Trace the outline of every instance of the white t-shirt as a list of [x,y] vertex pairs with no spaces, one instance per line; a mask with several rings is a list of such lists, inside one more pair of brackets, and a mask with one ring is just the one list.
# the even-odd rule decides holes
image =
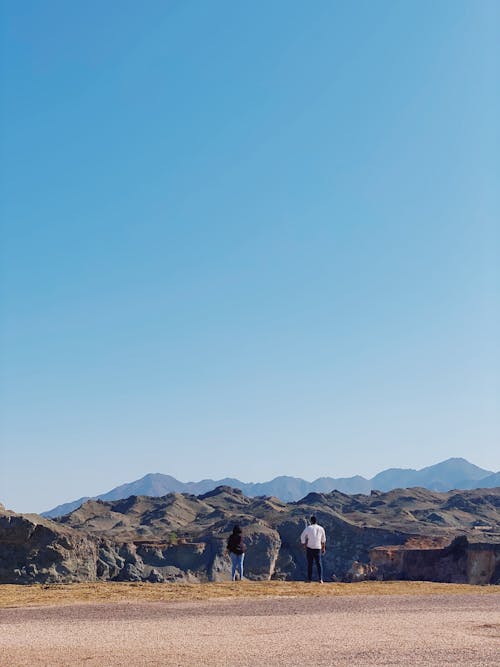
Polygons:
[[322,547],[322,543],[326,543],[326,536],[325,531],[323,527],[317,524],[311,524],[305,528],[301,535],[301,543],[305,545],[307,541],[307,547],[313,549],[319,549]]

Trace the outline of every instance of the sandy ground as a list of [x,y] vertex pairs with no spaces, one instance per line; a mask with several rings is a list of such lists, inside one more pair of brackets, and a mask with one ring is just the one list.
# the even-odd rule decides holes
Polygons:
[[345,665],[349,667],[367,665],[500,665],[500,595],[441,595],[278,597],[231,600],[226,599],[184,602],[121,602],[110,604],[86,604],[0,608],[0,666],[44,665],[54,667],[63,665],[116,666],[169,665],[252,666]]
[[95,603],[204,601],[225,598],[235,599],[244,598],[343,596],[372,595],[376,596],[399,595],[463,595],[467,594],[486,595],[500,595],[500,585],[490,585],[486,586],[418,581],[366,581],[354,583],[330,583],[320,586],[294,581],[255,581],[245,580],[241,582],[170,583],[152,584],[141,582],[89,582],[66,584],[44,584],[22,585],[0,584],[0,607],[18,607],[48,605],[64,605],[85,602]]

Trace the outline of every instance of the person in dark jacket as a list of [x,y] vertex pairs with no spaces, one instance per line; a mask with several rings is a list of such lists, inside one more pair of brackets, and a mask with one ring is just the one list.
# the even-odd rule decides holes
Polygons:
[[227,543],[227,552],[229,553],[232,563],[232,580],[236,581],[236,573],[238,572],[240,581],[243,579],[243,565],[246,548],[243,540],[242,531],[239,525],[235,525],[232,533],[229,537]]

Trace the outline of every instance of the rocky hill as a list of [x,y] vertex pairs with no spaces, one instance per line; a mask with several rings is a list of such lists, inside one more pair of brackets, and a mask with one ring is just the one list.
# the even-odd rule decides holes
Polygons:
[[96,580],[96,564],[98,556],[97,541],[80,532],[53,522],[37,515],[26,514],[22,515],[11,512],[0,505],[0,583],[69,582]]
[[[446,491],[454,489],[490,488],[500,485],[500,473],[494,474],[471,463],[462,458],[452,458],[435,465],[426,467],[420,470],[393,468],[381,472],[371,479],[367,479],[359,475],[347,478],[321,477],[312,482],[289,476],[280,476],[264,483],[245,483],[233,478],[217,480],[205,479],[198,482],[183,483],[171,476],[158,473],[151,473],[136,481],[121,485],[94,498],[107,501],[126,498],[132,495],[163,496],[172,492],[200,495],[220,486],[227,486],[240,489],[246,496],[253,497],[264,495],[277,497],[286,502],[297,501],[311,492],[326,493],[336,490],[349,494],[368,493],[372,490],[387,491],[393,489],[419,486],[437,491]],[[50,518],[55,518],[73,511],[90,497],[84,497],[64,504],[60,505],[42,514]]]
[[274,497],[249,498],[238,489],[222,486],[201,495],[171,493],[161,497],[132,496],[114,501],[90,500],[56,522],[34,515],[17,515],[4,509],[0,509],[0,582],[18,583],[95,580],[162,581],[199,581],[229,579],[229,561],[224,555],[225,543],[234,523],[242,525],[247,543],[246,574],[251,579],[303,579],[305,575],[305,558],[298,538],[309,516],[314,513],[327,532],[328,546],[325,562],[326,577],[349,580],[367,577],[428,578],[441,581],[477,581],[483,583],[500,582],[500,488],[440,493],[421,488],[401,489],[362,495],[349,495],[336,491],[329,493],[310,493],[300,501],[288,504]]

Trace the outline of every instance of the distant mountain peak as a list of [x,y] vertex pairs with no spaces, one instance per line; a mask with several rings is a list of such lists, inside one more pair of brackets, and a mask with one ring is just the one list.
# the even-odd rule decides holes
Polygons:
[[[96,497],[105,501],[119,500],[133,495],[139,496],[162,497],[170,493],[185,493],[207,498],[225,493],[239,499],[241,493],[248,497],[265,496],[273,496],[284,502],[295,502],[312,493],[316,498],[336,490],[345,494],[369,494],[372,490],[388,491],[398,488],[420,487],[439,492],[451,490],[456,488],[467,489],[481,487],[483,480],[487,488],[498,485],[499,474],[479,467],[460,457],[452,457],[444,461],[418,470],[411,468],[390,468],[380,472],[370,480],[358,475],[346,478],[321,477],[311,482],[296,477],[284,475],[278,476],[267,482],[257,483],[245,483],[233,478],[225,478],[221,480],[204,479],[199,482],[181,482],[170,475],[159,473],[148,473],[136,481],[124,484]],[[84,498],[58,506],[42,515],[51,518],[64,515],[74,510],[90,498]]]

